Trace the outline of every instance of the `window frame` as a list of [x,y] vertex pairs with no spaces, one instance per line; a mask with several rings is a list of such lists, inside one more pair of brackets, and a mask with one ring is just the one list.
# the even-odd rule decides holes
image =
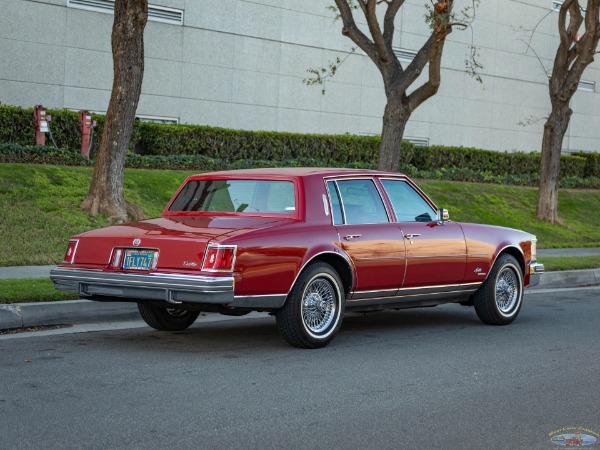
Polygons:
[[[219,176],[209,177],[202,177],[192,176],[184,181],[174,194],[169,202],[165,207],[161,215],[163,217],[208,216],[241,217],[263,217],[286,218],[292,218],[297,219],[300,215],[300,208],[304,207],[300,204],[299,188],[298,183],[295,179],[276,177],[223,177]],[[285,182],[293,184],[294,194],[294,210],[283,212],[268,212],[246,211],[235,212],[221,211],[178,211],[170,209],[173,205],[180,194],[190,182],[206,182],[208,181],[244,181],[267,182]]]
[[[421,189],[409,179],[405,177],[395,177],[383,176],[378,178],[384,192],[391,208],[393,212],[395,221],[398,223],[419,223],[419,222],[415,221],[400,221],[397,214],[391,197],[384,185],[383,181],[387,180],[406,183],[432,210],[433,212],[433,218],[430,222],[435,222],[437,219],[437,207]],[[426,222],[420,222],[421,224]]]
[[[344,177],[337,176],[333,177],[328,177],[324,178],[325,186],[331,212],[331,222],[333,226],[350,226],[371,225],[391,223],[395,222],[395,218],[388,203],[387,193],[382,192],[383,187],[376,177],[368,176],[352,176]],[[346,210],[343,198],[340,192],[340,189],[337,183],[341,181],[351,181],[353,180],[366,180],[372,183],[381,201],[387,220],[383,222],[348,223]],[[329,187],[330,181],[334,185],[340,204],[342,215],[342,224],[336,224],[334,219],[335,215],[331,194]]]

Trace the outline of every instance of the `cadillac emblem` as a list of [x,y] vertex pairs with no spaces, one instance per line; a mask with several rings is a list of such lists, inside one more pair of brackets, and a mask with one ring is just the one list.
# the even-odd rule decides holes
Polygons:
[[139,238],[137,238],[133,240],[133,245],[135,246],[139,246],[141,243],[141,239]]

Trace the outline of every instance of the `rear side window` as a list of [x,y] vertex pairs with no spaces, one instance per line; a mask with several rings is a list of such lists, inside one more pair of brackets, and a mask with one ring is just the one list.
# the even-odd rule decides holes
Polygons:
[[[354,179],[352,180],[340,180],[328,183],[329,190],[335,224],[345,223],[346,224],[357,224],[384,223],[389,221],[382,199],[372,179]],[[341,203],[341,212],[343,219],[339,217],[339,203]]]
[[273,213],[290,214],[295,211],[295,196],[294,185],[291,181],[251,180],[192,180],[185,185],[171,205],[168,211],[190,211],[240,213]]
[[343,214],[342,210],[341,203],[335,182],[331,181],[327,183],[327,185],[331,201],[331,207],[333,218],[333,224],[338,225],[343,224]]
[[382,179],[381,181],[391,201],[397,218],[399,222],[432,222],[436,216],[435,211],[423,197],[411,186],[403,180]]

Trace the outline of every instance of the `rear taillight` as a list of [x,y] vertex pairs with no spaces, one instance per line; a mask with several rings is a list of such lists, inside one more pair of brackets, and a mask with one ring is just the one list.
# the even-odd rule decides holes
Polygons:
[[63,259],[63,263],[66,264],[73,264],[78,244],[78,240],[70,240]]
[[121,264],[121,261],[123,253],[123,249],[117,248],[118,249],[113,249],[113,253],[111,259],[111,267],[116,269],[120,268]]
[[203,271],[225,272],[232,272],[234,267],[236,251],[236,246],[209,245],[206,250],[202,268]]

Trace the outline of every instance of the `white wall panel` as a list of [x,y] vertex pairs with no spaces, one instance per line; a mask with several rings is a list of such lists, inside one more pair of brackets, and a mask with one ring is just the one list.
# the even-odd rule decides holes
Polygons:
[[[146,71],[138,114],[181,118],[181,122],[236,128],[328,133],[379,134],[386,100],[379,71],[361,50],[347,58],[334,78],[327,81],[325,97],[320,86],[305,86],[306,69],[324,67],[338,57],[344,59],[354,44],[341,34],[342,21],[334,21],[329,0],[302,2],[291,0],[219,0],[217,8],[213,0],[162,0],[155,4],[184,10],[184,26],[148,22],[145,35]],[[407,125],[405,136],[429,139],[430,143],[481,147],[499,150],[539,150],[545,117],[549,112],[547,77],[541,64],[550,70],[557,44],[557,13],[550,13],[550,0],[481,1],[472,30],[455,31],[448,36],[442,63],[442,82],[438,94],[419,107]],[[0,103],[30,106],[39,102],[48,107],[106,111],[112,85],[112,59],[110,41],[113,15],[68,8],[66,0],[0,0],[0,55]],[[600,150],[600,122],[599,93],[578,91],[572,102],[574,112],[565,142],[565,148]],[[425,10],[422,0],[409,0],[397,18],[394,46],[417,51],[426,40],[429,29],[423,20]],[[483,84],[478,83],[463,72],[471,42],[478,46]],[[596,82],[596,90],[600,89],[600,65],[596,61],[586,71],[582,79]],[[525,53],[530,31],[537,26],[531,41],[532,50]],[[472,3],[468,0],[459,0],[457,9]],[[366,28],[358,12],[358,25]],[[426,81],[425,73],[418,81]]]

